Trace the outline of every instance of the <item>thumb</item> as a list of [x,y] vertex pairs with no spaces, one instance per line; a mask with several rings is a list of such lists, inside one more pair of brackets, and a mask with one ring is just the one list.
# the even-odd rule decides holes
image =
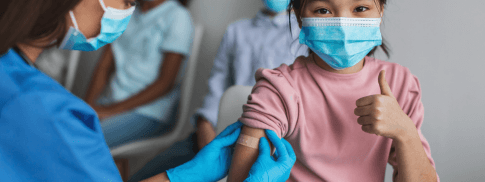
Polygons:
[[237,140],[240,134],[241,130],[241,128],[238,128],[230,134],[224,137],[215,139],[213,141],[214,143],[218,143],[221,147],[227,147],[235,143]]
[[379,74],[378,78],[378,82],[380,87],[381,93],[382,95],[386,95],[389,96],[394,97],[388,84],[385,77],[385,70],[381,70],[381,72]]

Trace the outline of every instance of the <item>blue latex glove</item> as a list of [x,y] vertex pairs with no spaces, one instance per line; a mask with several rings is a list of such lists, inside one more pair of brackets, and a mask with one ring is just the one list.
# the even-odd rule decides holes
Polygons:
[[233,147],[239,136],[241,129],[242,123],[239,121],[229,126],[223,131],[212,141],[200,150],[193,159],[179,166],[166,171],[167,175],[171,182],[189,182],[202,181],[206,182],[218,181],[223,178],[228,174],[229,169],[232,158],[232,153]]
[[253,165],[250,170],[247,179],[243,182],[284,182],[289,178],[291,169],[296,161],[296,156],[293,150],[291,145],[284,139],[279,139],[275,132],[271,130],[264,130],[269,139],[276,148],[275,157],[271,156],[271,150],[268,142],[265,137],[261,137],[259,145],[259,155],[257,159]]

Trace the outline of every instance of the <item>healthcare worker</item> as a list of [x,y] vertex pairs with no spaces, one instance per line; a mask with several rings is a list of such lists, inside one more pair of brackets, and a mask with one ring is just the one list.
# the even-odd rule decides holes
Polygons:
[[290,0],[263,0],[264,7],[257,14],[254,18],[241,20],[235,22],[229,25],[221,42],[212,68],[210,77],[208,81],[209,93],[205,96],[202,107],[198,109],[191,119],[191,123],[197,128],[196,132],[192,134],[187,138],[175,144],[170,148],[157,155],[153,160],[148,163],[130,179],[130,182],[141,180],[159,173],[171,167],[166,161],[172,162],[176,165],[193,157],[196,151],[208,144],[216,135],[214,128],[217,124],[217,118],[220,100],[224,92],[230,87],[234,85],[254,86],[255,82],[254,74],[258,68],[274,68],[279,66],[284,63],[291,64],[297,56],[307,55],[306,46],[299,47],[297,40],[300,30],[294,14],[291,14],[291,32],[286,11]]
[[[52,79],[31,66],[44,49],[56,45],[63,49],[87,51],[93,51],[115,40],[124,31],[134,9],[135,0],[121,0],[46,0],[42,1],[28,0],[6,0],[0,8],[0,58],[0,181],[73,181],[122,181],[103,136],[98,118],[94,110],[81,100],[70,93]],[[202,165],[208,168],[221,168],[220,164],[211,162],[201,163],[202,159],[211,159],[209,154],[218,152],[227,155],[226,140],[222,139],[216,141],[200,155],[193,166]],[[168,173],[170,178],[179,179],[189,173],[208,179],[213,173],[200,174],[187,168],[176,168]],[[293,166],[293,157],[282,166]],[[281,165],[267,165],[276,169],[288,169],[288,167],[278,167]],[[273,142],[278,150],[284,152],[283,148],[277,146],[277,142]],[[259,160],[264,163],[273,164],[267,160]],[[288,156],[292,156],[292,150],[288,150]],[[276,176],[286,174],[282,170]]]

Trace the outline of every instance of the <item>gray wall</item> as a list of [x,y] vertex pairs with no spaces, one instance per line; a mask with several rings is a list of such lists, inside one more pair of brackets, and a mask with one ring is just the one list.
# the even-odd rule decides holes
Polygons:
[[[384,15],[383,34],[387,39],[393,52],[389,60],[379,53],[377,57],[408,67],[419,79],[422,87],[422,101],[425,107],[425,121],[421,129],[431,145],[432,155],[436,162],[437,170],[442,181],[485,181],[485,140],[485,80],[485,60],[483,56],[485,45],[485,13],[482,9],[485,5],[485,1],[477,0],[458,1],[454,0],[430,0],[426,1],[416,0],[390,0]],[[227,25],[237,19],[253,17],[262,6],[261,0],[194,0],[189,8],[192,14],[194,22],[204,24],[205,30],[198,62],[197,78],[193,98],[193,110],[200,106],[203,98],[207,91],[207,82],[216,52]],[[94,65],[97,60],[97,52],[83,55],[73,93],[83,96]],[[391,168],[387,168],[386,181],[390,181]]]
[[443,181],[485,181],[485,159],[483,155],[485,151],[485,122],[485,79],[484,63],[485,35],[485,12],[480,9],[485,6],[485,2],[481,0],[458,1],[454,0],[430,0],[426,1],[416,0],[410,0],[402,1],[390,0],[390,4],[385,12],[385,16],[383,32],[390,44],[393,51],[390,61],[398,63],[409,68],[420,80],[422,91],[422,99],[425,109],[425,119],[422,129],[431,146],[432,155],[436,162],[437,171]]

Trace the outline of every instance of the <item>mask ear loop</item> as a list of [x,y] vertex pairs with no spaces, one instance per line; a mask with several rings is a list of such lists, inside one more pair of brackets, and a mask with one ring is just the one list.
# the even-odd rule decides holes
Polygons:
[[79,30],[77,22],[74,15],[72,11],[69,12],[71,19],[71,20],[73,23],[76,30]]
[[105,12],[107,11],[107,8],[103,1],[104,0],[99,0],[100,3],[102,7]]

